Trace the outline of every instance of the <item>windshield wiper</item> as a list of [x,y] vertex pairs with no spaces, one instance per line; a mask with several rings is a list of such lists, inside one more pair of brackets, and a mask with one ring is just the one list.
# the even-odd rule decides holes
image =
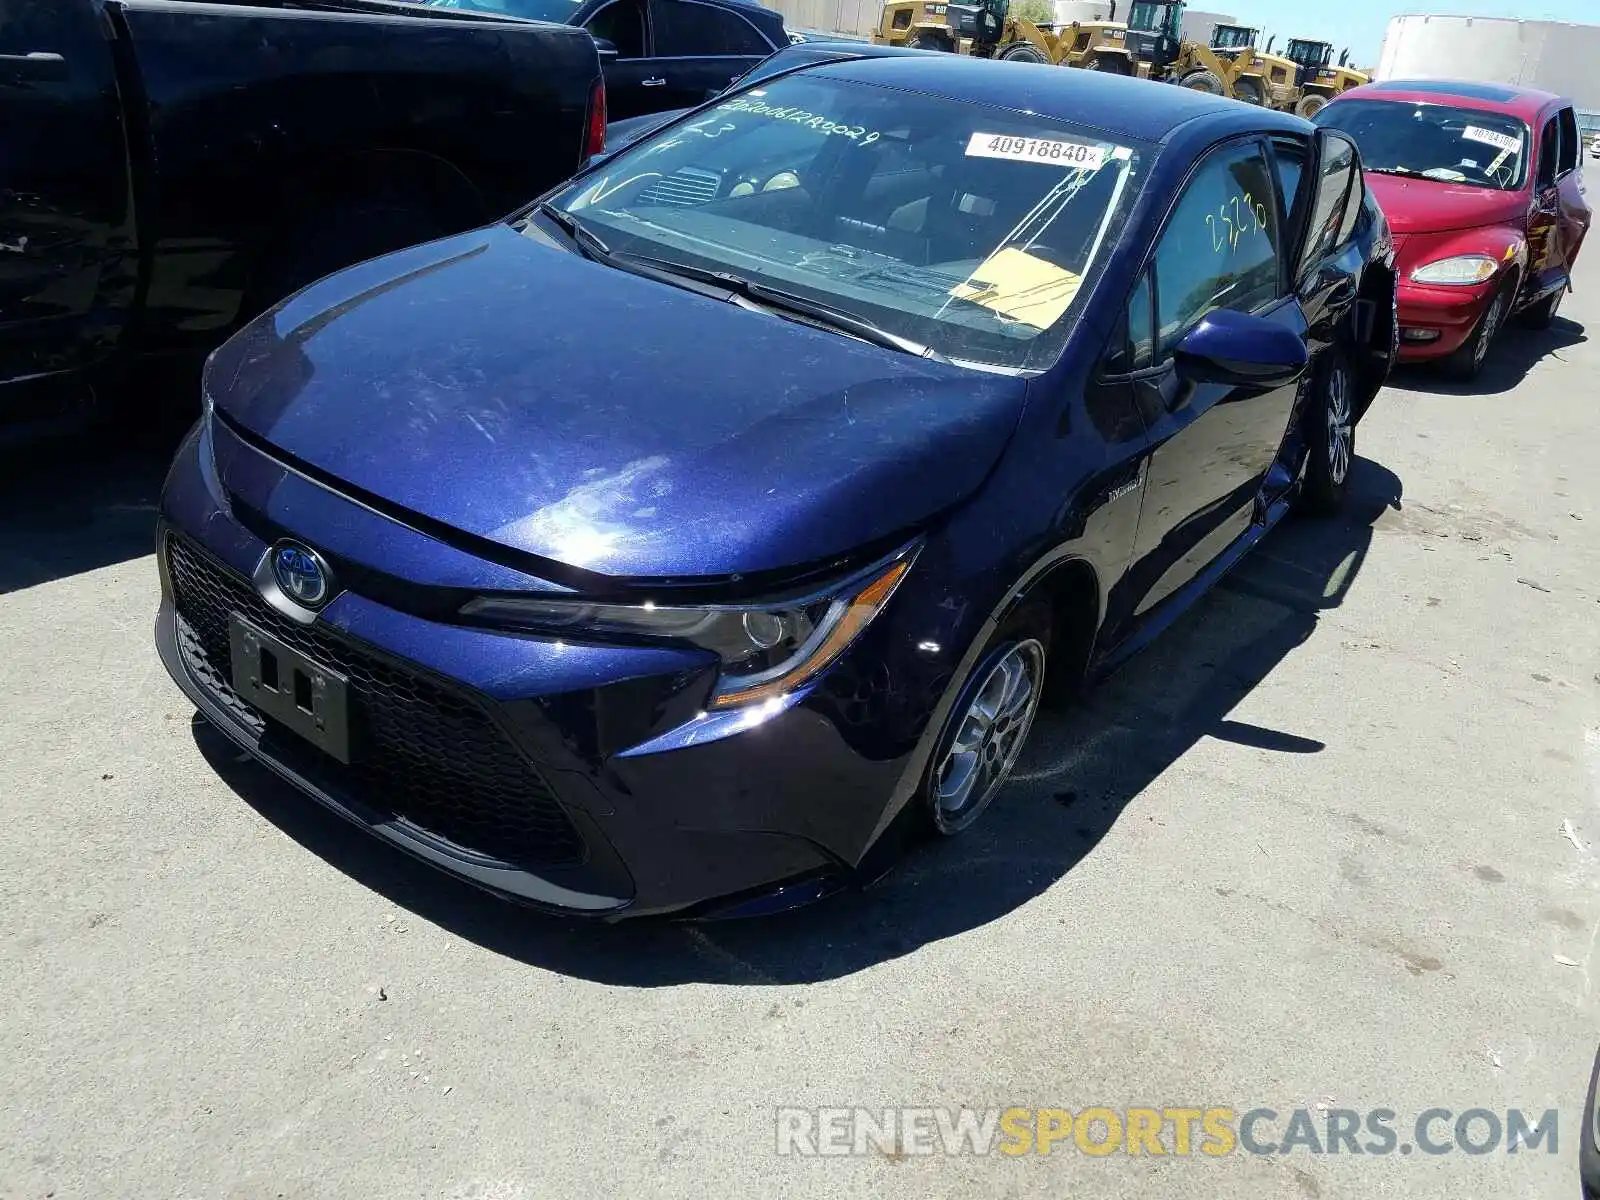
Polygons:
[[612,253],[606,243],[569,213],[560,209],[549,201],[542,201],[537,208],[539,212],[566,233],[584,256],[596,262],[611,259]]
[[949,359],[931,346],[891,332],[863,318],[795,294],[746,279],[740,275],[619,251],[610,257],[613,264],[625,267],[636,264],[659,272],[715,287],[744,302],[744,306],[758,310],[777,310],[838,331],[875,345],[933,361],[948,363]]
[[1413,175],[1418,174],[1402,166],[1382,167],[1364,166],[1363,170],[1368,173],[1373,173],[1385,175]]

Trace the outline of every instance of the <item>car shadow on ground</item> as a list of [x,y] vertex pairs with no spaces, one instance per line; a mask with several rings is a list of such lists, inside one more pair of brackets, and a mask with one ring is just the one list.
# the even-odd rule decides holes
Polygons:
[[1479,377],[1469,382],[1453,381],[1435,368],[1422,364],[1399,366],[1389,380],[1389,386],[1427,394],[1464,396],[1499,395],[1511,392],[1521,385],[1531,370],[1545,360],[1565,361],[1566,351],[1587,341],[1585,326],[1558,316],[1548,330],[1533,330],[1512,321],[1493,342]]
[[162,481],[192,413],[141,414],[130,406],[79,434],[0,451],[0,595],[154,553],[155,520]]
[[1339,606],[1361,570],[1379,518],[1401,508],[1402,484],[1394,474],[1371,460],[1357,459],[1348,503],[1338,518],[1286,521],[1214,592],[1159,641],[1070,712],[1042,717],[1012,783],[979,825],[961,838],[917,845],[874,885],[844,891],[803,910],[761,919],[694,923],[646,920],[610,925],[552,917],[498,900],[431,869],[363,833],[283,784],[195,717],[195,738],[207,760],[240,796],[298,844],[417,916],[493,951],[559,973],[624,986],[662,986],[697,981],[731,984],[794,984],[841,977],[1001,918],[1048,890],[1100,843],[1139,794],[1202,738],[1215,738],[1282,754],[1315,754],[1325,748],[1313,729],[1264,727],[1230,719],[1229,714],[1281,661],[1315,632],[1321,613]]

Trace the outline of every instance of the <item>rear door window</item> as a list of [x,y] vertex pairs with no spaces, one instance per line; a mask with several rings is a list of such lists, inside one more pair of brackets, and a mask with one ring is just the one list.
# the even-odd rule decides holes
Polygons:
[[1558,117],[1561,134],[1561,147],[1559,157],[1559,175],[1565,175],[1578,168],[1581,151],[1581,139],[1574,110],[1570,107],[1562,109]]
[[1292,213],[1305,170],[1309,150],[1304,143],[1287,139],[1274,139],[1273,146],[1275,167],[1286,213]]
[[1315,184],[1317,189],[1312,203],[1306,228],[1305,243],[1296,278],[1301,279],[1347,237],[1346,227],[1353,181],[1359,177],[1357,152],[1354,143],[1342,135],[1324,130],[1320,135],[1322,146],[1320,169]]
[[1560,120],[1553,116],[1546,124],[1542,132],[1539,160],[1538,184],[1542,188],[1552,186],[1558,177],[1560,158]]
[[638,59],[646,56],[646,24],[643,6],[639,0],[617,0],[597,11],[585,25],[592,37],[611,42],[617,49],[619,59]]
[[736,14],[717,7],[680,0],[654,0],[656,57],[753,56],[764,56],[772,50],[749,22]]
[[1365,196],[1365,188],[1364,177],[1358,163],[1353,170],[1352,181],[1335,247],[1340,250],[1349,242],[1354,235],[1363,211]]

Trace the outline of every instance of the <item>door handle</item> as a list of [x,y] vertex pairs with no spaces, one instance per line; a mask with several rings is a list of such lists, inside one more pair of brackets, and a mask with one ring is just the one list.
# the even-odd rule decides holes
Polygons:
[[0,54],[0,76],[7,76],[16,79],[30,79],[44,81],[60,81],[68,78],[67,62],[60,53],[35,51],[21,54]]
[[667,82],[666,78],[657,77],[655,78],[649,78],[642,80],[642,86],[647,87],[656,87],[665,86]]

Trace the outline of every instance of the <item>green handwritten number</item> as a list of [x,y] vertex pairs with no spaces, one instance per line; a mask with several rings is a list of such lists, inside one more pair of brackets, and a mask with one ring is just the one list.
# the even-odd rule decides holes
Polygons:
[[1212,237],[1213,251],[1219,255],[1225,251],[1236,252],[1241,238],[1251,233],[1265,233],[1267,226],[1267,210],[1265,205],[1255,201],[1251,193],[1247,192],[1240,196],[1235,196],[1223,202],[1216,213],[1206,213],[1206,221]]

